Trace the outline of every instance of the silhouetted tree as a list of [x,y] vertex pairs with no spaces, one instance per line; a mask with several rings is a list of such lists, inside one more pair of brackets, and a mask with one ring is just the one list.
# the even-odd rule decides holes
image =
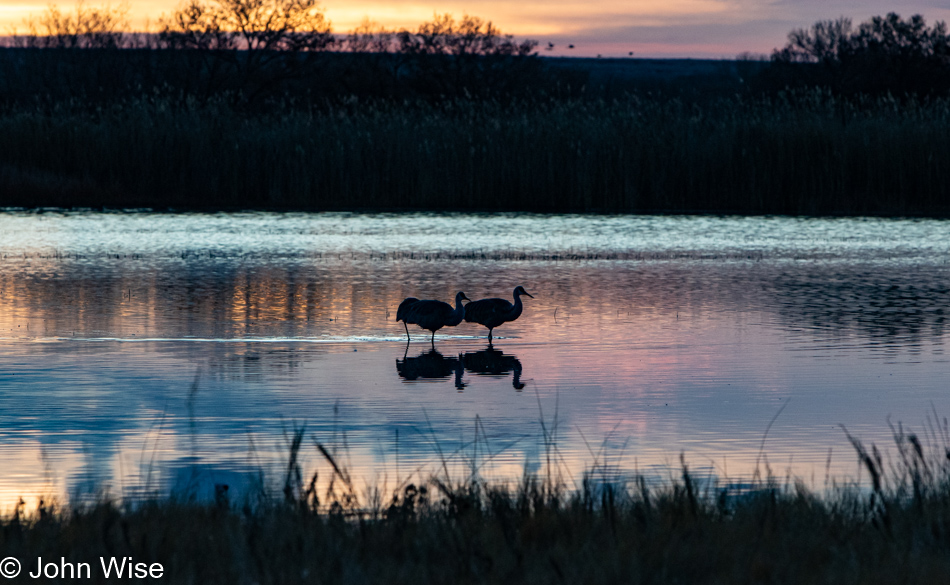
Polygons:
[[398,36],[400,51],[407,54],[447,55],[460,56],[474,55],[487,56],[528,56],[535,52],[537,41],[527,40],[517,43],[511,35],[504,35],[490,22],[477,17],[466,15],[457,24],[451,14],[436,15],[433,21],[421,24],[415,33],[401,31]]
[[252,53],[263,53],[279,51],[310,51],[327,49],[334,41],[330,24],[316,0],[214,0],[210,3],[199,0],[190,0],[184,4],[170,17],[163,17],[160,21],[160,37],[169,47],[220,50],[240,49]]
[[[191,0],[182,5],[171,16],[160,19],[159,46],[172,49],[190,49],[207,51],[206,58],[229,64],[232,73],[236,76],[235,84],[252,100],[272,92],[284,82],[314,74],[315,60],[303,54],[326,50],[335,44],[330,24],[316,0],[214,0],[210,2]],[[213,76],[221,72],[219,68],[205,63],[208,72]]]
[[809,29],[797,29],[789,33],[788,44],[773,54],[772,61],[781,68],[787,65],[803,64],[807,67],[779,69],[787,76],[786,80],[794,80],[797,71],[800,80],[812,85],[825,85],[844,93],[915,93],[922,94],[945,93],[950,89],[950,40],[945,23],[939,21],[929,28],[923,17],[918,14],[904,20],[897,14],[891,13],[886,16],[876,16],[854,28],[849,18],[817,22]]
[[29,48],[48,48],[71,49],[77,48],[96,49],[112,49],[126,46],[132,38],[126,33],[129,29],[129,7],[127,3],[114,7],[107,6],[95,8],[87,7],[83,1],[78,0],[74,14],[63,13],[56,5],[51,4],[43,14],[38,17],[31,16],[26,19],[27,34],[21,36],[14,30],[13,42],[14,46]]
[[354,93],[401,97],[426,96],[455,96],[467,94],[508,92],[520,84],[524,86],[535,81],[541,68],[535,52],[537,42],[532,40],[515,41],[511,35],[504,35],[491,23],[480,18],[466,15],[458,22],[450,14],[436,15],[433,20],[422,24],[414,31],[407,30],[393,31],[367,19],[337,45],[343,51],[353,54],[353,58],[342,61],[347,64],[342,76],[345,89]]
[[341,39],[338,46],[340,50],[352,55],[337,60],[342,66],[339,75],[343,93],[355,95],[371,95],[381,97],[397,95],[400,81],[405,75],[407,60],[406,56],[397,51],[397,32],[387,28],[365,17],[362,22],[345,37]]
[[[491,22],[467,15],[457,22],[451,15],[437,15],[414,31],[391,31],[367,19],[349,35],[336,37],[317,0],[185,0],[175,11],[159,20],[157,34],[129,33],[128,6],[89,8],[80,1],[74,14],[63,13],[53,4],[41,17],[28,19],[29,35],[14,37],[15,46],[31,50],[6,53],[0,61],[0,98],[22,99],[30,95],[109,98],[131,92],[176,90],[182,95],[206,96],[228,92],[252,104],[276,94],[315,97],[354,95],[402,98],[477,95],[501,95],[538,88],[546,80],[532,40],[517,41],[499,31]],[[118,51],[131,48],[156,49],[147,51]],[[58,52],[35,51],[31,49],[62,49]],[[332,57],[324,56],[329,49],[337,53]],[[80,48],[98,51],[72,51]]]
[[128,3],[90,7],[80,0],[73,11],[64,11],[52,3],[41,15],[25,18],[26,34],[21,34],[15,28],[6,49],[0,56],[0,100],[32,99],[38,96],[81,98],[87,102],[128,94],[129,89],[148,87],[150,67],[143,52],[119,50],[145,47],[147,36],[130,31]]
[[365,17],[362,22],[348,35],[342,45],[343,50],[355,53],[391,53],[395,50],[396,32],[392,30],[387,29],[378,23]]
[[848,18],[842,17],[836,20],[817,21],[810,29],[795,29],[788,34],[788,43],[782,50],[776,50],[772,57],[773,61],[804,63],[818,63],[831,64],[839,62],[842,53],[851,41],[852,29],[852,21]]
[[504,35],[489,21],[465,14],[457,23],[450,14],[436,15],[432,21],[421,24],[415,32],[404,30],[397,33],[397,52],[412,57],[412,76],[417,86],[425,93],[452,95],[498,91],[509,91],[519,82],[539,70],[536,52],[537,40],[515,41],[512,35]]

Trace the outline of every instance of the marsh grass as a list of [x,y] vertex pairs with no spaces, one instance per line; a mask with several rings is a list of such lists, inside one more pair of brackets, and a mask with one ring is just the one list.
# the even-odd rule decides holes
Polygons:
[[[139,561],[163,563],[167,583],[707,583],[945,583],[950,566],[950,439],[947,424],[934,418],[923,437],[895,427],[896,456],[889,460],[848,434],[869,483],[828,481],[819,493],[794,478],[776,479],[765,460],[758,478],[739,487],[692,475],[684,457],[678,475],[658,483],[639,476],[625,480],[605,474],[603,452],[592,453],[592,466],[574,486],[559,465],[556,424],[542,425],[546,462],[539,475],[526,474],[516,483],[482,480],[479,469],[492,452],[485,444],[466,446],[468,472],[454,475],[442,450],[439,470],[419,482],[400,481],[393,490],[358,490],[338,450],[318,442],[301,427],[290,431],[282,489],[233,503],[219,485],[214,502],[172,497],[125,503],[105,496],[74,506],[42,503],[33,511],[19,507],[0,521],[0,553],[20,558],[28,571],[37,558],[95,563],[100,556],[130,556]],[[304,474],[300,461],[305,448],[318,452],[324,465]]]
[[343,101],[332,104],[274,103],[266,113],[247,113],[225,98],[200,101],[159,95],[91,107],[80,102],[8,107],[0,114],[0,206],[135,207],[190,209],[419,210],[510,210],[548,212],[716,212],[809,214],[946,215],[950,210],[946,186],[950,171],[950,101],[845,100],[819,91],[754,99],[728,98],[697,104],[646,96],[613,101],[585,99],[453,100],[426,102]]

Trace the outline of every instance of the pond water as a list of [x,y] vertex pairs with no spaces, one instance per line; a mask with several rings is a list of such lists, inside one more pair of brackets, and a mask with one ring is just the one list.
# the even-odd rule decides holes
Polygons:
[[[843,429],[866,443],[891,444],[891,423],[931,437],[950,411],[946,315],[950,293],[950,223],[937,220],[418,214],[188,214],[8,211],[0,214],[0,507],[7,511],[20,496],[184,490],[206,495],[217,482],[248,490],[263,475],[278,482],[293,429],[307,427],[301,455],[305,472],[327,468],[313,443],[327,445],[360,483],[389,489],[411,476],[449,470],[464,475],[473,465],[485,476],[509,478],[552,470],[571,486],[591,467],[611,476],[637,472],[661,479],[677,472],[681,452],[692,470],[727,481],[742,482],[767,465],[777,475],[793,474],[820,488],[828,476],[857,478],[856,456]],[[471,298],[509,297],[517,284],[531,292],[520,320],[499,327],[489,347],[485,328],[469,323],[439,331],[430,345],[429,333],[413,326],[411,343],[394,313],[405,296],[451,301],[460,289]]]

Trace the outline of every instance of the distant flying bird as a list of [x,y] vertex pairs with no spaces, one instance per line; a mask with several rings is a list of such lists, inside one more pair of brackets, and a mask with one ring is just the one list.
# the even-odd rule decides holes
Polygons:
[[465,308],[462,304],[462,300],[471,300],[462,292],[458,292],[455,299],[455,309],[447,303],[436,300],[420,300],[410,297],[404,300],[397,310],[397,321],[403,321],[406,328],[407,337],[411,341],[408,330],[408,324],[417,324],[422,328],[432,331],[431,341],[434,346],[434,333],[439,329],[446,326],[456,326],[462,321],[465,313]]
[[488,339],[491,343],[493,329],[504,323],[516,320],[522,314],[523,306],[520,296],[524,295],[534,298],[521,285],[513,290],[514,304],[504,299],[498,298],[489,298],[470,302],[465,308],[464,318],[468,322],[473,322],[486,326],[489,330]]

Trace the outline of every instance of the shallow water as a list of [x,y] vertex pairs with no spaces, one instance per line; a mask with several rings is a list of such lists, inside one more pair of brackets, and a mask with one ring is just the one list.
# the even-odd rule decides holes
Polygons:
[[[313,440],[333,447],[361,482],[391,487],[410,474],[436,472],[443,459],[455,473],[465,473],[474,457],[480,474],[517,478],[525,468],[545,474],[549,460],[569,485],[593,465],[606,474],[640,472],[666,478],[682,453],[693,471],[739,482],[766,465],[783,477],[788,470],[820,488],[827,476],[856,476],[856,458],[842,427],[866,442],[891,443],[889,420],[926,435],[928,425],[950,413],[945,313],[950,297],[950,222],[931,220],[506,215],[34,213],[0,213],[0,439],[0,507],[7,509],[19,496],[180,489],[209,494],[213,482],[248,487],[261,469],[276,482],[290,430],[305,424],[304,471],[320,465]],[[520,319],[499,328],[489,349],[485,329],[470,323],[439,331],[432,346],[425,331],[413,327],[409,347],[395,309],[405,296],[450,300],[459,289],[472,298],[507,296],[520,283],[532,294]]]

